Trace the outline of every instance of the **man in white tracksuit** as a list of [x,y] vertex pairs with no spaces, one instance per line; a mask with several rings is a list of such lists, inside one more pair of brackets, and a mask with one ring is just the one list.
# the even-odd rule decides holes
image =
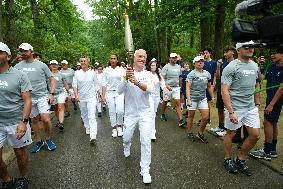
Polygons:
[[117,55],[114,54],[110,56],[109,65],[103,72],[104,76],[102,87],[102,97],[103,101],[106,101],[108,106],[109,112],[109,116],[112,129],[112,137],[123,136],[122,126],[124,113],[124,95],[123,93],[119,94],[118,95],[117,88],[121,80],[121,78],[124,74],[126,70],[118,65],[118,60]]
[[118,93],[121,94],[124,92],[125,98],[125,105],[124,128],[123,142],[124,150],[124,156],[126,157],[130,156],[131,141],[135,128],[137,124],[139,125],[141,148],[141,159],[140,163],[141,169],[140,175],[143,176],[143,182],[147,184],[151,182],[151,177],[149,172],[151,160],[151,133],[152,127],[151,121],[153,118],[153,109],[150,105],[150,96],[149,96],[153,89],[153,85],[150,72],[144,70],[147,55],[144,49],[140,49],[135,52],[134,57],[134,70],[128,68],[126,72],[126,77],[123,78],[118,87]]
[[[83,120],[84,124],[84,126],[86,129],[86,134],[90,134],[90,141],[91,143],[95,142],[97,133],[97,123],[95,115],[96,111],[96,94],[99,93],[98,90],[98,84],[97,77],[95,71],[90,69],[89,66],[89,58],[87,57],[83,57],[79,59],[81,64],[82,69],[75,72],[75,74],[73,80],[73,87],[76,100],[80,103],[81,116]],[[100,96],[100,94],[97,95]]]

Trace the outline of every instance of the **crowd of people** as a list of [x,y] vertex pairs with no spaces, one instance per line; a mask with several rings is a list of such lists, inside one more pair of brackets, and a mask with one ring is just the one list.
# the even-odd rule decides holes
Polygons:
[[[22,43],[19,47],[20,56],[16,58],[18,63],[11,66],[11,51],[7,45],[0,42],[0,167],[0,176],[3,181],[2,188],[28,188],[28,157],[27,146],[32,143],[31,128],[34,133],[34,145],[30,151],[37,154],[45,144],[50,151],[56,150],[56,144],[52,139],[50,112],[50,106],[52,104],[58,121],[55,126],[64,132],[64,118],[70,116],[69,107],[71,103],[75,111],[79,107],[86,135],[88,135],[91,144],[96,143],[98,131],[97,126],[97,117],[102,117],[101,113],[107,105],[112,133],[111,138],[123,137],[123,152],[126,159],[131,153],[131,142],[136,126],[139,127],[141,148],[140,173],[143,179],[143,183],[148,184],[152,182],[150,173],[151,155],[151,143],[158,139],[156,132],[156,115],[160,104],[161,121],[167,122],[166,108],[172,103],[177,114],[178,126],[186,128],[189,140],[198,141],[205,143],[209,142],[205,136],[206,127],[211,124],[210,111],[215,103],[218,110],[218,126],[209,130],[217,135],[224,138],[224,166],[230,174],[241,172],[248,176],[253,175],[246,162],[246,155],[267,160],[277,157],[278,122],[283,103],[283,48],[272,49],[272,62],[265,71],[263,68],[264,56],[255,61],[253,59],[254,54],[253,41],[243,43],[237,43],[236,47],[228,46],[224,48],[224,58],[216,61],[212,59],[213,51],[209,48],[203,49],[193,60],[194,69],[189,69],[189,62],[181,62],[180,54],[170,53],[169,62],[161,68],[155,58],[148,62],[146,50],[140,49],[135,51],[133,65],[127,65],[119,60],[116,54],[111,55],[107,66],[97,63],[91,68],[89,56],[81,56],[74,70],[70,68],[67,60],[58,61],[53,59],[46,64],[40,61],[40,55],[34,52],[33,47],[27,43]],[[3,146],[7,143],[12,146],[17,158],[21,178],[15,179],[8,174],[7,167],[2,158]],[[259,138],[260,132],[260,118],[259,114],[261,83],[265,75],[266,83],[266,104],[264,112],[264,127],[265,141],[263,149],[252,150]],[[196,110],[200,110],[201,118],[198,122],[199,127],[196,133],[193,133],[194,119]],[[233,158],[231,154],[233,141],[240,143],[237,157]],[[45,138],[41,138],[40,132],[41,128],[40,122],[42,122]],[[244,139],[240,138],[243,127]]]

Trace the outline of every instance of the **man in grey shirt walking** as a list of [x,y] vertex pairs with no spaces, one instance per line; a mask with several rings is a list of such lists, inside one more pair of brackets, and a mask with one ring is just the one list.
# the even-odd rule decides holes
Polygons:
[[[47,146],[48,150],[52,151],[56,149],[56,145],[54,143],[51,139],[51,122],[49,114],[49,104],[52,103],[55,89],[55,80],[46,64],[34,59],[32,53],[34,48],[30,44],[26,43],[22,43],[19,47],[23,60],[14,67],[18,69],[27,74],[30,81],[33,89],[32,94],[32,108],[30,116],[32,119],[32,127],[34,131],[36,144],[32,149],[32,153],[36,153],[40,150],[44,143],[41,138],[40,133],[39,120],[43,121],[44,125],[44,130],[46,134],[46,140],[45,142]],[[47,87],[47,82],[48,78],[50,82],[50,93],[48,92]]]
[[[28,145],[32,142],[30,126],[28,124],[28,118],[31,111],[31,92],[32,88],[29,80],[26,74],[14,68],[9,66],[8,61],[10,60],[11,54],[10,50],[6,44],[0,42],[0,177],[3,181],[2,188],[27,188],[28,186],[27,174],[28,170],[28,154],[26,148],[27,144]],[[8,173],[7,167],[2,158],[3,149],[4,143],[8,143],[13,148],[18,161],[17,160],[20,174],[20,178],[16,179],[12,178]]]
[[[234,60],[227,65],[223,71],[221,79],[221,92],[225,106],[225,127],[228,129],[224,139],[224,151],[225,155],[224,160],[224,167],[231,173],[236,173],[239,171],[248,176],[252,176],[252,171],[248,167],[245,160],[248,153],[254,146],[259,139],[260,129],[260,121],[258,109],[256,106],[259,104],[259,97],[257,92],[254,98],[254,92],[257,84],[258,72],[258,65],[251,59],[255,50],[248,45],[253,45],[253,41],[244,43],[237,43],[236,47],[238,55],[238,59]],[[233,138],[236,132],[242,125],[246,126],[249,136],[245,139],[237,157],[235,159],[231,159],[232,138]]]

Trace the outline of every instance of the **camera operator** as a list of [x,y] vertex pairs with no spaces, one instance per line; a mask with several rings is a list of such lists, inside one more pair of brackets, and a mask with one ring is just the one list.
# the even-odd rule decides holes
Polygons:
[[278,128],[277,124],[279,119],[283,103],[283,85],[282,87],[283,79],[283,47],[272,50],[271,58],[273,62],[268,66],[265,77],[267,81],[266,88],[266,105],[264,113],[264,120],[263,125],[264,123],[265,139],[264,148],[250,152],[249,155],[260,159],[264,159],[269,161],[273,158],[278,157],[276,147],[277,144]]

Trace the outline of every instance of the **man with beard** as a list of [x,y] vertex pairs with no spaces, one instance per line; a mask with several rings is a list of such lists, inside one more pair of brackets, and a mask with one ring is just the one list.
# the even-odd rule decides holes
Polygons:
[[[49,151],[55,151],[56,147],[55,143],[51,139],[52,134],[51,129],[52,126],[49,114],[49,107],[52,102],[54,98],[55,85],[55,81],[52,75],[50,70],[47,65],[33,58],[33,48],[30,44],[26,43],[22,43],[19,47],[19,51],[21,52],[22,59],[23,59],[20,63],[16,64],[15,68],[20,70],[26,73],[31,83],[33,89],[32,94],[32,108],[30,116],[32,119],[32,126],[35,136],[35,141],[36,141],[35,145],[32,149],[32,153],[36,153],[40,151],[46,142],[47,147]],[[39,123],[40,119],[43,123],[44,129],[46,136],[45,143],[41,138],[40,133],[40,128]],[[47,78],[50,82],[50,91],[47,90]]]

